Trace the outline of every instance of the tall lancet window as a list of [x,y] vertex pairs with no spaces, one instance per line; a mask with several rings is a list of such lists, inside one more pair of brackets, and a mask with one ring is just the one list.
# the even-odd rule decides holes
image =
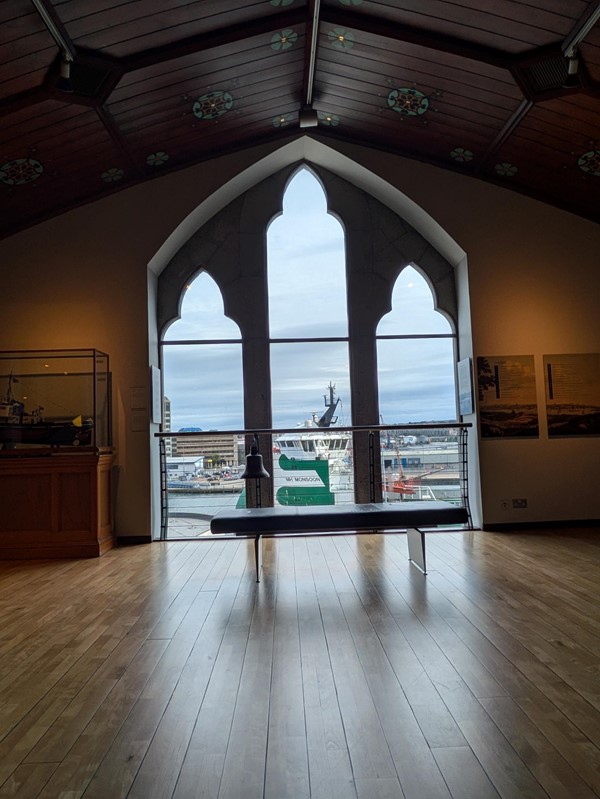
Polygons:
[[448,319],[434,308],[434,298],[429,284],[416,268],[409,266],[404,268],[397,279],[392,296],[392,310],[381,319],[377,329],[377,341],[379,408],[381,416],[386,424],[451,421],[457,418],[455,379],[455,354],[456,336]]
[[268,228],[268,287],[273,426],[288,427],[322,416],[327,410],[323,397],[330,401],[329,385],[335,386],[334,397],[339,400],[335,415],[340,423],[351,424],[348,346],[348,331],[344,234],[341,223],[327,211],[327,201],[321,185],[310,171],[302,168],[291,180],[284,195],[283,212]]
[[224,314],[222,294],[214,281],[206,272],[201,272],[188,286],[182,301],[181,318],[170,325],[162,341],[164,393],[171,401],[171,427],[173,432],[198,428],[205,430],[242,429],[244,423],[243,410],[242,353],[240,332],[237,325]]
[[345,253],[343,228],[338,220],[327,212],[327,202],[323,189],[312,173],[304,168],[292,178],[284,195],[283,214],[272,222],[268,230],[268,281],[272,415],[274,428],[303,426],[301,431],[276,436],[273,443],[274,503],[284,505],[320,505],[337,504],[353,501],[352,458],[349,433],[335,430],[337,426],[351,424]]

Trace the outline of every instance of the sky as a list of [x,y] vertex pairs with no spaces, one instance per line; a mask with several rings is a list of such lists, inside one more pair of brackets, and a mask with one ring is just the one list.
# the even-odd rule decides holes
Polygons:
[[[271,338],[347,337],[347,327],[344,240],[342,224],[326,211],[326,199],[320,184],[308,170],[301,170],[290,183],[284,197],[283,214],[271,222],[268,232],[269,322]],[[242,382],[240,331],[234,322],[224,316],[222,296],[214,281],[203,272],[190,284],[182,303],[182,318],[171,325],[164,340],[229,339],[232,343],[203,345],[175,345],[163,347],[163,373],[165,393],[171,400],[172,431],[187,427],[206,429],[243,429]],[[378,341],[378,360],[381,416],[386,424],[447,420],[456,418],[452,339]],[[273,427],[292,427],[324,411],[324,396],[331,381],[342,402],[338,408],[339,424],[351,425],[351,413],[347,342],[300,342],[271,344]],[[449,321],[433,310],[433,299],[427,283],[415,269],[407,266],[398,278],[392,297],[392,311],[381,319],[377,333],[383,335],[450,333]]]

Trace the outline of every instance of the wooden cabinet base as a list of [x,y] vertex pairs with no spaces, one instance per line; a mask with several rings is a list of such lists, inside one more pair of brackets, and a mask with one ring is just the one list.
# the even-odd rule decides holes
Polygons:
[[112,454],[83,453],[79,454],[70,453],[36,457],[0,458],[0,560],[46,558],[98,557],[115,545],[112,523],[111,480]]

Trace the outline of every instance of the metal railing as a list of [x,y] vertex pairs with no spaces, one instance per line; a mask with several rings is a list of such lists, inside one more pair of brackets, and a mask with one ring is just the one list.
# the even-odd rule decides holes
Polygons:
[[[161,507],[161,539],[183,539],[198,538],[208,533],[210,520],[222,507],[251,507],[262,504],[301,505],[341,504],[357,502],[409,502],[440,499],[465,507],[469,515],[468,456],[467,441],[470,424],[458,423],[428,424],[276,428],[156,433],[160,441]],[[240,478],[244,465],[244,456],[257,441],[271,479],[245,481]],[[218,438],[223,441],[222,456],[212,451]],[[186,451],[185,458],[177,458],[177,449]]]

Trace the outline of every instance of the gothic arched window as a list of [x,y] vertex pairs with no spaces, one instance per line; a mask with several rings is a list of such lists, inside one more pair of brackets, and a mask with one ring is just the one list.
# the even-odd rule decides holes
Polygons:
[[402,270],[395,283],[392,295],[392,310],[382,317],[377,329],[378,384],[380,416],[389,424],[422,423],[456,420],[455,357],[456,337],[448,320],[441,312],[435,310],[432,291],[427,281],[415,267],[407,266]]

